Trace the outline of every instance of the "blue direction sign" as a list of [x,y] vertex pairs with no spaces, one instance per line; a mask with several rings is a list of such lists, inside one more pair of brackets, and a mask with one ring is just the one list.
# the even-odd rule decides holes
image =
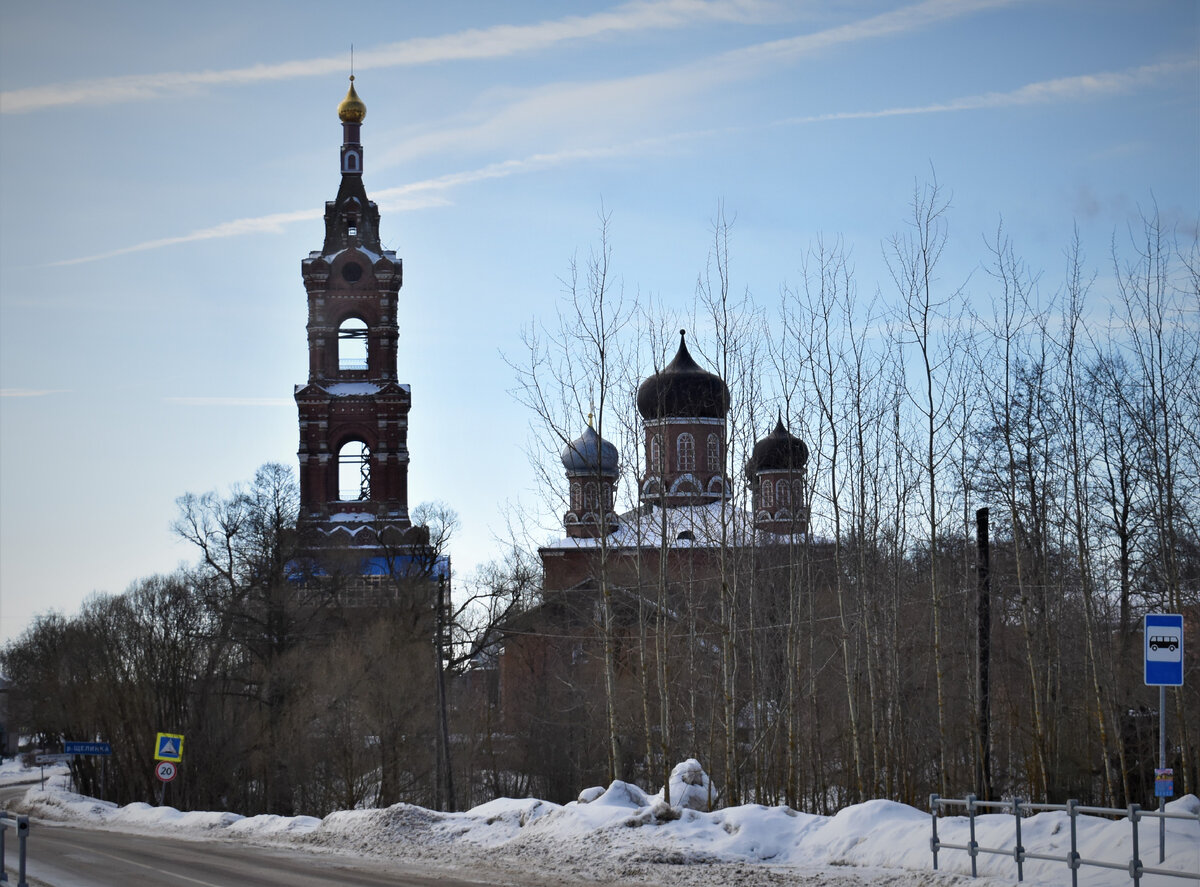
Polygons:
[[107,742],[74,742],[68,741],[64,743],[64,752],[68,754],[108,756],[112,754],[111,744]]
[[1183,686],[1183,617],[1179,614],[1146,614],[1144,618],[1144,638],[1145,642],[1144,683],[1150,686]]

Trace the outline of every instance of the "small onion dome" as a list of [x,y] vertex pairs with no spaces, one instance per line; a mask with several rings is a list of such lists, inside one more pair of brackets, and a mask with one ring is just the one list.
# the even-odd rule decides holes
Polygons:
[[809,452],[803,440],[791,434],[784,426],[780,417],[775,428],[770,434],[756,442],[745,469],[747,478],[753,481],[758,472],[764,470],[800,470],[806,465]]
[[684,339],[686,331],[680,330],[680,346],[673,360],[661,371],[645,379],[638,388],[637,405],[639,412],[644,419],[699,417],[706,418],[724,418],[729,409],[730,397],[726,383],[718,376],[708,372],[696,363],[689,353]]
[[590,424],[581,436],[567,445],[562,452],[561,460],[568,474],[615,476],[618,471],[619,454],[616,447],[611,443],[602,439]]
[[343,123],[362,123],[366,114],[366,107],[356,92],[353,82],[354,76],[350,75],[350,84],[348,92],[338,107],[338,116]]

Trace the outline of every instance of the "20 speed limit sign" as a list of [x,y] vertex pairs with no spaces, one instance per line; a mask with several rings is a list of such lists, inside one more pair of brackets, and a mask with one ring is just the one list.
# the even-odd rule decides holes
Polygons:
[[156,774],[158,779],[163,782],[168,782],[173,780],[177,774],[177,765],[170,761],[160,761],[156,767]]

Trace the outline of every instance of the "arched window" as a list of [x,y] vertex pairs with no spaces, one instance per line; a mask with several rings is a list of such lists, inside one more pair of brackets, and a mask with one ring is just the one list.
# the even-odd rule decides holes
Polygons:
[[650,443],[650,465],[652,470],[660,473],[664,470],[662,457],[663,439],[661,433],[655,433],[652,437]]
[[774,507],[774,497],[773,492],[774,488],[771,480],[766,480],[761,483],[760,500],[760,505],[764,508],[769,509]]
[[371,452],[368,446],[360,441],[349,441],[340,448],[338,455],[338,500],[343,501],[365,501],[371,499]]
[[776,498],[779,506],[785,506],[789,505],[791,500],[790,491],[790,485],[787,480],[781,479],[776,482]]
[[347,318],[340,326],[338,330],[338,370],[368,370],[368,331],[366,323],[357,318]]
[[682,471],[691,471],[695,470],[695,442],[692,434],[685,432],[679,435],[677,439],[677,470]]
[[584,499],[583,506],[585,511],[594,511],[598,506],[598,497],[597,484],[594,482],[588,482],[585,487],[584,492]]
[[805,500],[803,482],[799,480],[792,481],[793,503],[798,509],[802,508]]
[[711,471],[720,471],[721,467],[720,451],[721,449],[719,436],[714,433],[710,433],[707,438],[707,469]]
[[582,507],[582,488],[580,482],[576,481],[571,483],[570,488],[570,510],[574,512],[579,512]]

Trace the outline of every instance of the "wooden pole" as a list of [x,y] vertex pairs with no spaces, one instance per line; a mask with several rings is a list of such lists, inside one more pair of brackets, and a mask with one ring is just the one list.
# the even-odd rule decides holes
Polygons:
[[976,566],[978,586],[977,609],[977,650],[978,664],[977,673],[978,723],[976,777],[976,790],[978,798],[988,801],[992,800],[991,786],[990,735],[990,638],[991,622],[990,599],[990,550],[988,521],[989,513],[987,507],[976,511],[977,539],[977,562]]

